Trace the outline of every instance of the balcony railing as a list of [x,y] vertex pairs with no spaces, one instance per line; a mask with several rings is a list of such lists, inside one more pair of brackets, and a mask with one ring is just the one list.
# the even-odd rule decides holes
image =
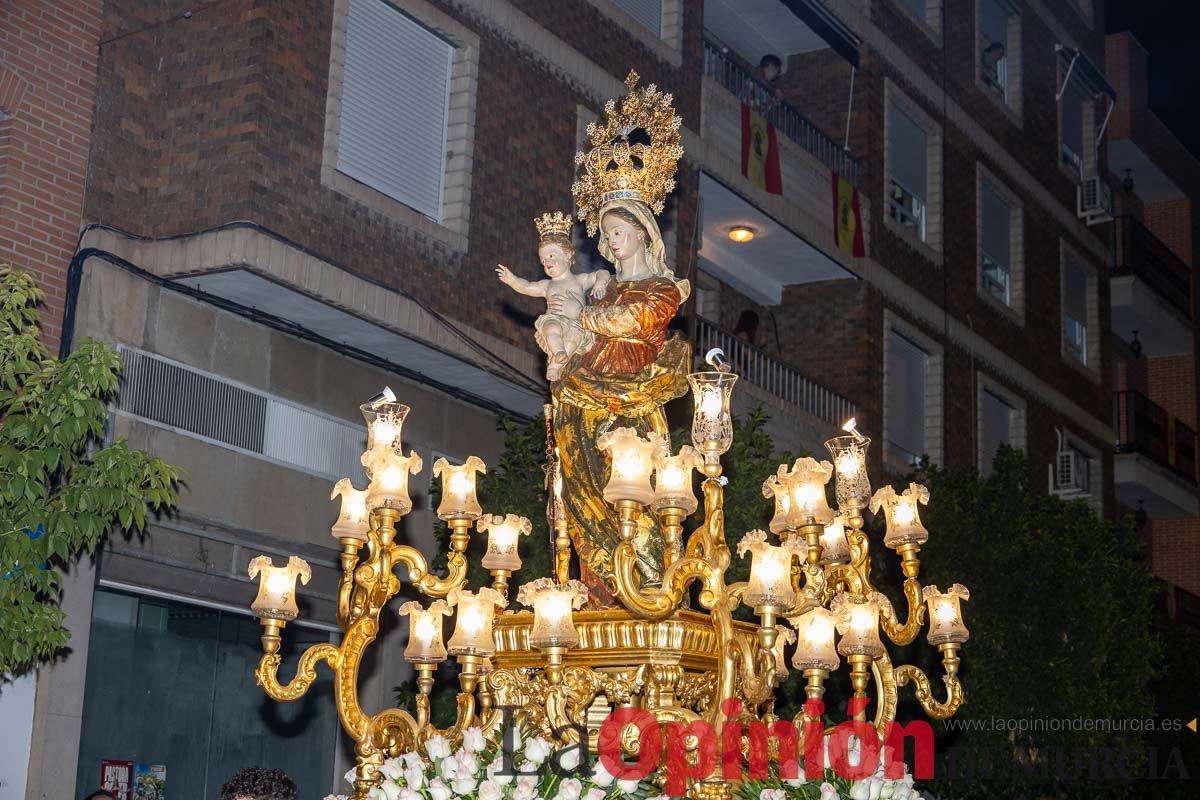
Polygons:
[[1187,425],[1170,415],[1160,406],[1136,391],[1120,391],[1115,393],[1115,412],[1118,438],[1116,451],[1138,453],[1173,471],[1192,484],[1196,484],[1196,433]]
[[724,351],[734,371],[744,380],[816,417],[839,427],[848,418],[855,415],[855,405],[847,398],[810,380],[793,367],[766,352],[743,341],[733,334],[702,318],[697,318],[695,352],[701,356],[714,347]]
[[791,105],[781,100],[773,100],[773,90],[760,81],[756,76],[728,55],[722,46],[705,38],[704,46],[706,74],[743,101],[749,98],[772,98],[771,102],[761,104],[760,111],[775,128],[851,183],[858,187],[862,170],[860,162],[845,149],[825,134]]
[[1192,270],[1164,243],[1133,216],[1119,216],[1114,221],[1114,258],[1113,275],[1136,275],[1152,288],[1162,299],[1182,313],[1187,319],[1192,319]]

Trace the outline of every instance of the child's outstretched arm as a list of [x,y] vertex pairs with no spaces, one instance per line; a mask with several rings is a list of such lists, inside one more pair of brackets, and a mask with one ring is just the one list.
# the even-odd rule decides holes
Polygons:
[[496,274],[501,281],[519,293],[527,296],[538,297],[546,297],[546,281],[539,281],[535,282],[526,280],[517,276],[508,268],[501,264],[496,269]]

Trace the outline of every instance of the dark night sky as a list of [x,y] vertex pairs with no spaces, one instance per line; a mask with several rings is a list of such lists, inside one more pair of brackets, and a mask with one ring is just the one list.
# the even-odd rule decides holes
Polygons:
[[1195,0],[1106,0],[1107,33],[1131,31],[1149,52],[1150,107],[1190,149],[1193,154],[1200,156],[1200,45],[1198,34],[1200,22],[1200,3]]

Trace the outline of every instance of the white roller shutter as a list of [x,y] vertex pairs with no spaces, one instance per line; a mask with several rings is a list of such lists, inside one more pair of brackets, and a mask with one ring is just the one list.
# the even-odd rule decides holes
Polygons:
[[350,0],[347,20],[346,53],[337,170],[436,220],[441,221],[451,66],[454,46],[382,0]]
[[906,113],[899,106],[892,104],[891,111],[889,133],[891,151],[889,156],[891,176],[905,188],[919,198],[923,204],[928,201],[927,186],[927,139],[925,131]]
[[657,36],[661,36],[662,10],[662,0],[615,0],[616,5],[622,8],[640,24],[647,28]]
[[888,373],[888,408],[887,421],[889,442],[912,456],[919,457],[926,452],[925,370],[928,354],[906,337],[894,330],[889,330],[887,343]]

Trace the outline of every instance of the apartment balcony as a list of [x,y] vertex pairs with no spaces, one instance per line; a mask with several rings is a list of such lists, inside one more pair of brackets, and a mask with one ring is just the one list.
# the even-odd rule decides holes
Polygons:
[[1193,348],[1194,312],[1192,269],[1133,216],[1120,216],[1113,221],[1113,241],[1114,263],[1111,273],[1112,324],[1114,333],[1128,341],[1136,330],[1145,354],[1150,356],[1177,355],[1191,352]]
[[1115,393],[1114,410],[1117,438],[1114,462],[1114,486],[1118,500],[1128,508],[1137,508],[1140,502],[1151,518],[1177,518],[1197,516],[1196,432],[1145,396],[1135,391],[1120,391]]
[[[805,117],[800,111],[784,101],[777,101],[762,113],[783,137],[825,166],[857,186],[862,178],[862,167],[857,159]],[[719,44],[706,38],[704,43],[705,63],[705,75],[729,95],[720,105],[733,105],[737,115],[728,122],[736,125],[736,136],[723,144],[732,144],[730,156],[741,159],[740,123],[740,99],[753,90],[770,97],[772,91]],[[789,166],[785,159],[782,165],[784,187],[797,178],[798,165]],[[706,112],[712,107],[705,101]]]
[[856,414],[855,404],[847,398],[807,377],[793,366],[766,352],[745,342],[707,319],[697,317],[694,345],[696,355],[701,357],[714,347],[724,351],[734,372],[740,376],[733,398],[734,412],[742,415],[755,406],[762,405],[771,416],[768,429],[778,450],[805,450],[820,455],[823,441],[836,434],[846,419]]

